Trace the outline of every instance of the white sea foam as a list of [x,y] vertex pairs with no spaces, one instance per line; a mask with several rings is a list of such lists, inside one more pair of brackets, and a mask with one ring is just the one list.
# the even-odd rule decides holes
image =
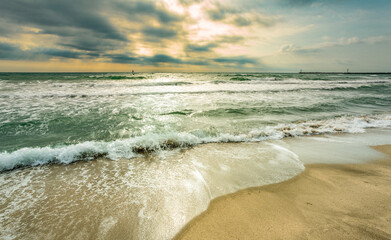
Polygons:
[[52,163],[68,164],[75,161],[88,161],[98,157],[106,157],[113,160],[117,160],[121,158],[129,159],[145,152],[153,152],[175,148],[184,148],[204,143],[233,142],[246,142],[272,140],[281,139],[285,137],[339,133],[364,133],[366,128],[385,128],[391,126],[391,115],[380,115],[378,116],[347,117],[325,120],[317,120],[286,124],[280,124],[276,126],[269,126],[253,130],[246,134],[241,134],[217,133],[212,136],[204,133],[196,132],[194,133],[176,132],[157,134],[149,134],[132,138],[118,140],[110,142],[100,142],[90,141],[68,146],[50,146],[39,148],[24,148],[11,152],[6,152],[0,153],[0,171],[10,170],[15,168],[22,167],[42,165]]
[[[4,206],[0,212],[0,237],[9,236],[13,239],[37,239],[48,238],[55,239],[61,236],[77,239],[83,239],[93,236],[97,238],[109,238],[117,231],[132,239],[171,239],[186,223],[206,209],[213,198],[246,188],[279,182],[292,178],[304,170],[304,164],[314,159],[323,163],[330,163],[336,160],[340,163],[366,161],[383,157],[378,153],[365,145],[374,143],[382,144],[391,142],[389,135],[391,129],[373,129],[367,133],[361,134],[324,135],[313,137],[286,138],[257,143],[252,142],[220,144],[205,144],[183,151],[175,151],[162,160],[158,157],[148,158],[135,158],[131,160],[107,161],[102,160],[80,164],[24,169],[17,170],[0,175],[0,205]],[[155,147],[162,148],[157,140],[152,140]],[[139,140],[139,146],[152,142]],[[40,221],[29,221],[32,217]],[[330,151],[334,156],[330,159]],[[26,218],[29,224],[25,226]],[[383,137],[388,137],[384,142]]]

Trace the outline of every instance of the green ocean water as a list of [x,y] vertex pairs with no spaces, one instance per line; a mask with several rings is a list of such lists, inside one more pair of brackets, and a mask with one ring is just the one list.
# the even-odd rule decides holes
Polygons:
[[[150,151],[174,147],[184,147],[208,142],[247,141],[259,141],[290,136],[336,132],[358,132],[367,127],[382,127],[390,125],[391,99],[391,75],[312,74],[264,73],[140,73],[133,75],[126,73],[0,73],[0,169],[7,169],[36,163],[55,162],[69,162],[92,158],[103,155],[116,159],[121,157],[132,158],[137,152]],[[364,116],[372,122],[359,121]],[[310,128],[311,124],[319,125],[318,129]],[[46,156],[40,160],[39,154]],[[67,150],[74,154],[66,154]],[[49,149],[46,153],[42,148]]]
[[305,169],[305,163],[360,163],[383,158],[382,154],[368,146],[391,143],[391,75],[322,74],[318,75],[275,73],[138,73],[134,75],[127,73],[0,73],[0,239],[171,239],[192,219],[208,208],[211,199],[246,188],[281,182],[296,176]]

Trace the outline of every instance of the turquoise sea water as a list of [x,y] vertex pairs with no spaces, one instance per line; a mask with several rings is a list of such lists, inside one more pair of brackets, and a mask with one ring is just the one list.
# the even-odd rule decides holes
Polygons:
[[300,174],[308,163],[359,163],[383,158],[382,154],[372,149],[370,145],[391,144],[391,75],[365,75],[331,74],[311,75],[268,73],[138,73],[134,76],[128,73],[0,73],[0,239],[171,239],[188,222],[207,208],[212,199],[241,189],[284,181]]
[[292,136],[341,132],[359,132],[368,127],[383,127],[391,125],[391,75],[351,75],[347,74],[319,75],[286,74],[270,73],[140,73],[133,75],[126,73],[0,73],[0,171],[18,167],[56,162],[67,163],[79,160],[89,160],[99,156],[105,156],[112,159],[131,158],[142,152],[156,151],[167,148],[185,147],[208,142],[230,142],[261,141]]

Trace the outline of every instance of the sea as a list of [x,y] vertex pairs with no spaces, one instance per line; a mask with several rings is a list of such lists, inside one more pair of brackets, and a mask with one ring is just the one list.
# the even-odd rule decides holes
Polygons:
[[391,144],[391,75],[361,74],[238,73],[219,72],[215,73],[94,73],[0,73],[0,239],[171,239],[192,219],[207,209],[211,199],[247,188],[281,182],[296,176],[305,170],[305,164],[318,163],[362,163],[383,158],[381,153],[372,149],[370,145]]

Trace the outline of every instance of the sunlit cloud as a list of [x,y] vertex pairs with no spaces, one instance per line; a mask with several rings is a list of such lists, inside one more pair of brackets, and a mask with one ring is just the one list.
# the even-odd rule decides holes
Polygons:
[[[327,49],[339,48],[343,49],[360,44],[364,50],[367,46],[390,46],[390,37],[384,34],[389,15],[385,15],[391,4],[379,0],[377,6],[368,7],[364,1],[283,0],[273,1],[262,1],[248,0],[240,1],[198,0],[163,0],[159,1],[121,0],[106,1],[102,0],[40,0],[36,1],[22,0],[0,0],[0,71],[6,71],[10,67],[2,67],[22,62],[55,62],[59,66],[66,63],[67,69],[72,69],[71,63],[83,63],[84,69],[95,64],[100,66],[102,70],[111,67],[116,70],[127,69],[129,64],[147,71],[171,70],[180,71],[271,71],[275,69],[293,69],[291,64],[284,65],[284,62],[293,62],[288,55],[315,54],[323,61],[328,61],[330,55],[325,53]],[[379,27],[365,32],[359,32],[365,24]],[[333,14],[333,18],[322,17],[326,13]],[[75,71],[81,68],[75,65]],[[28,66],[39,66],[32,63]],[[349,11],[349,3],[353,10]],[[280,66],[273,66],[279,62]],[[90,71],[96,70],[93,66]],[[56,71],[55,67],[50,71]]]

